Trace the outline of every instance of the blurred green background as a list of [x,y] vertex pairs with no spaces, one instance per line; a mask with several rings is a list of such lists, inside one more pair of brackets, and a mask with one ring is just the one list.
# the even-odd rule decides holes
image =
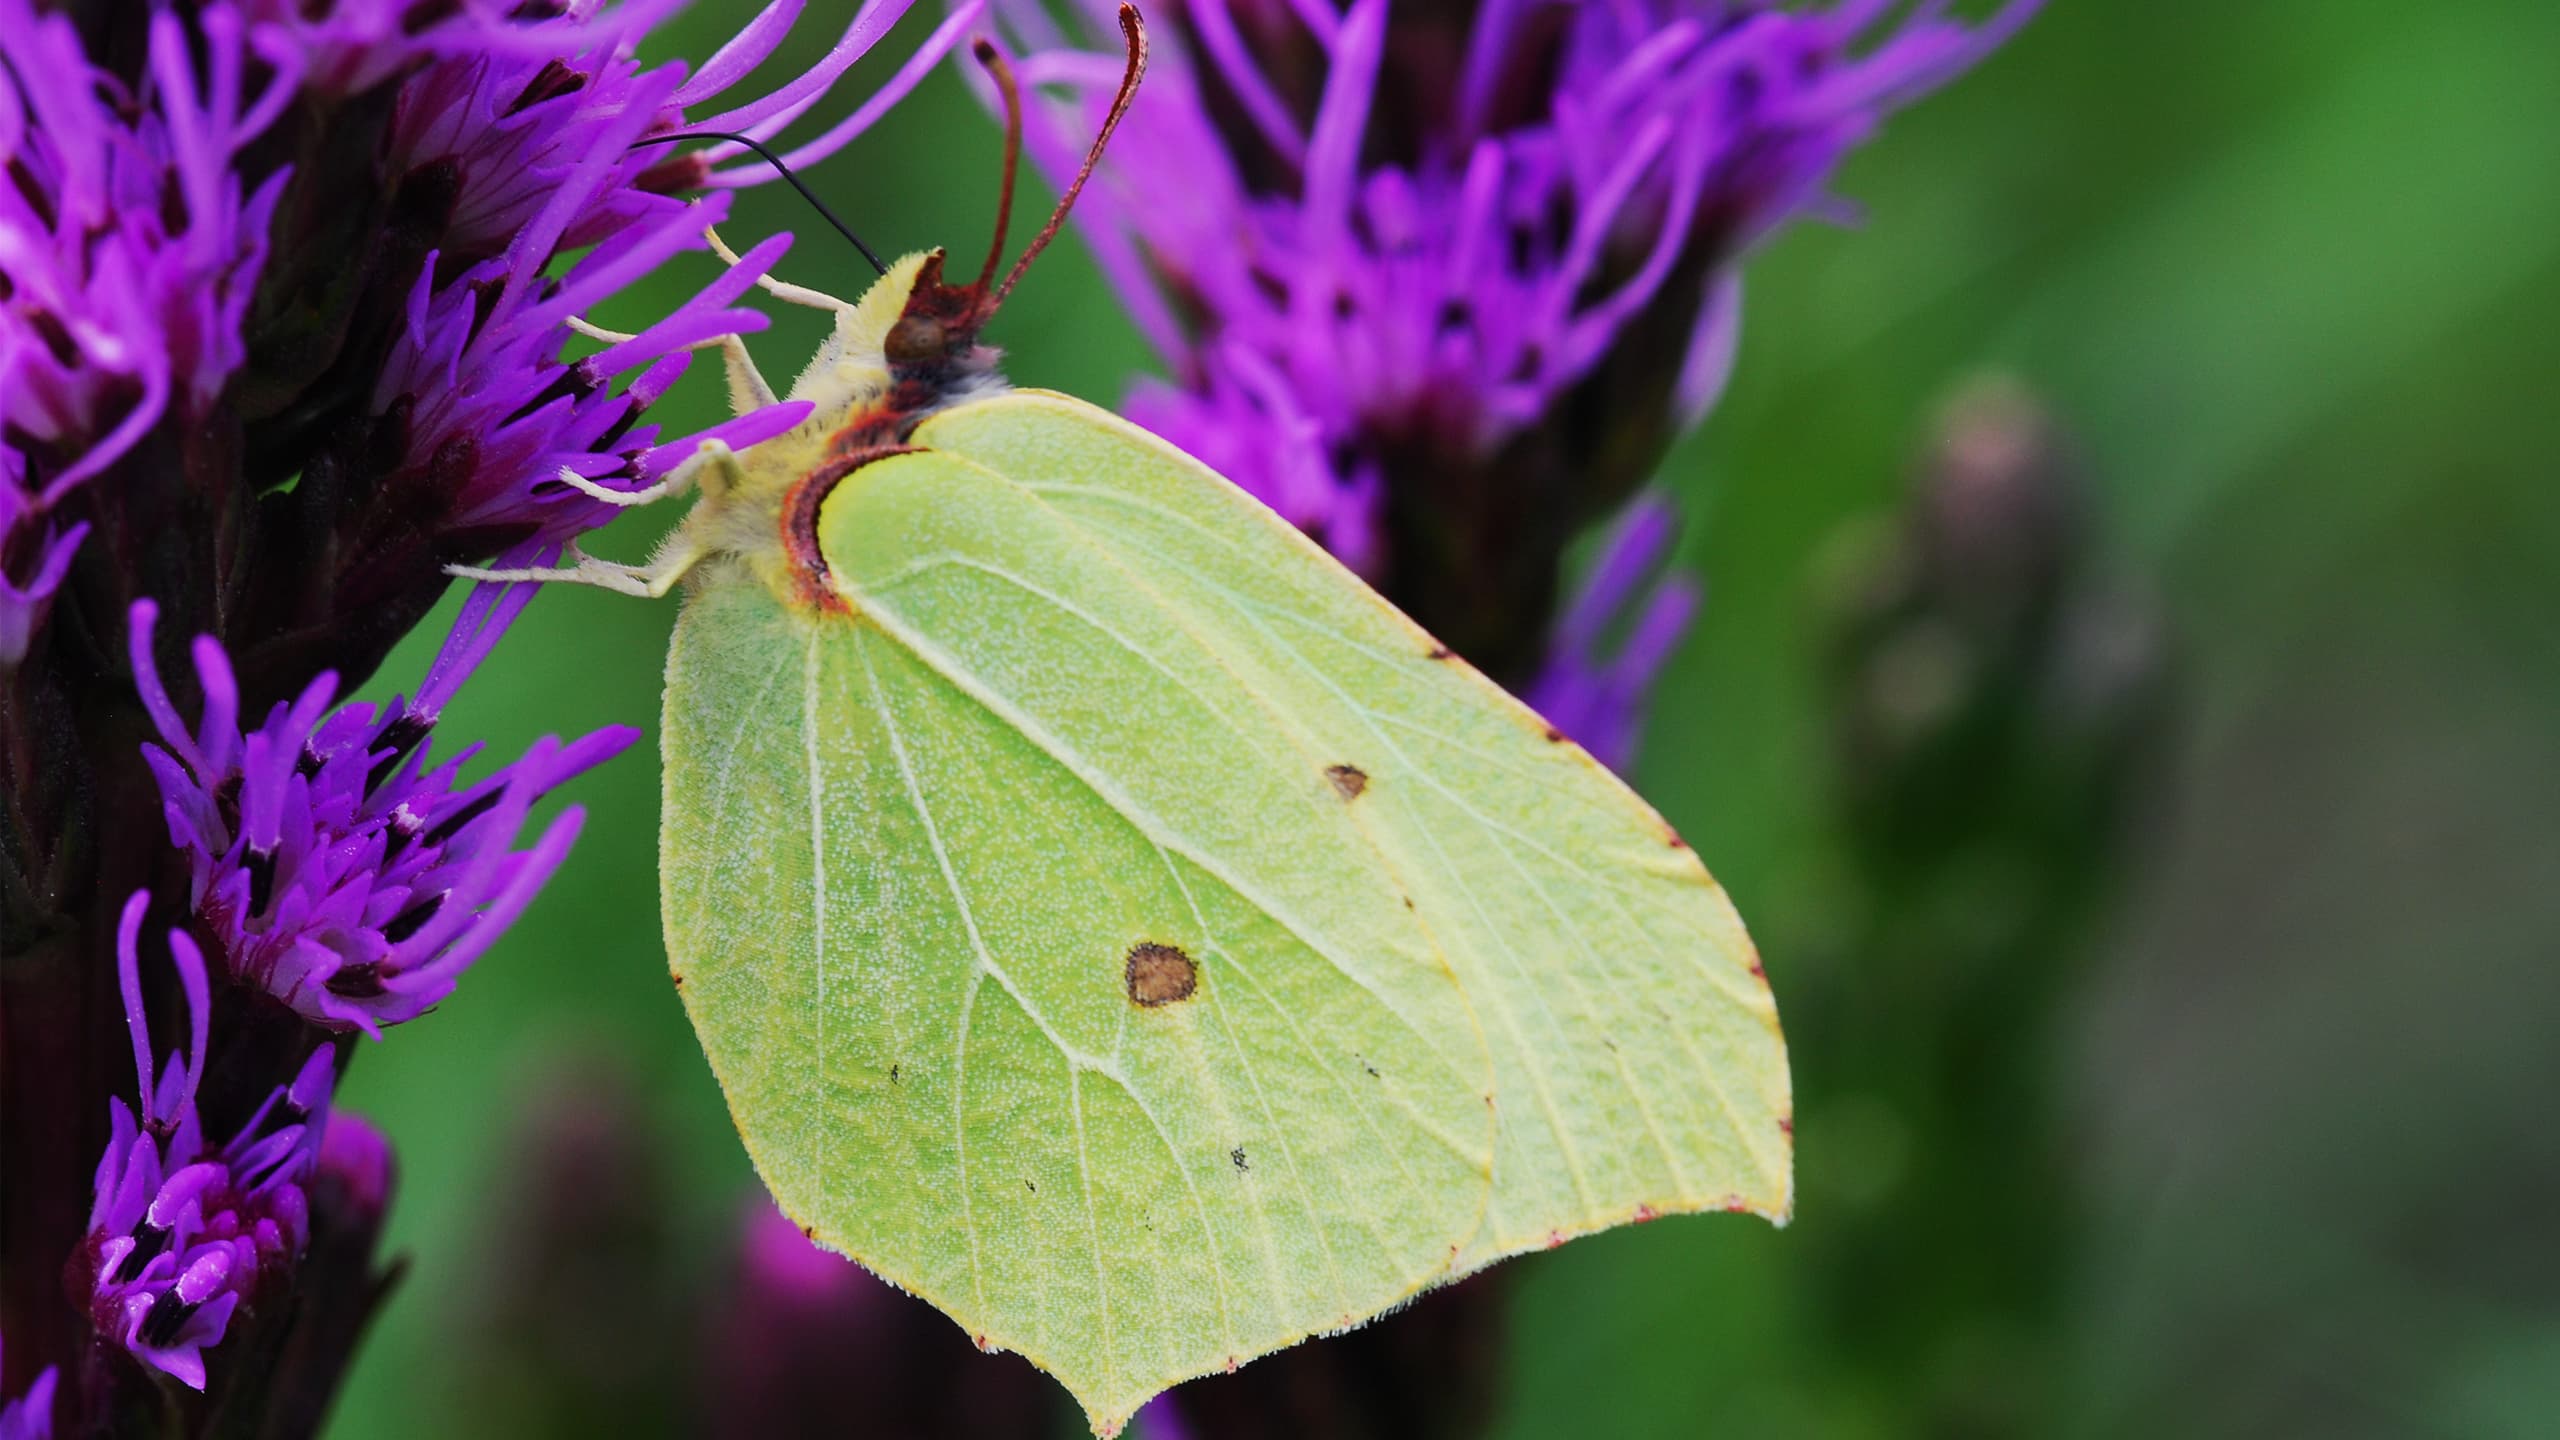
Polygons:
[[[1682,560],[1709,578],[1710,604],[1663,683],[1635,781],[1726,881],[1759,938],[1784,1012],[1815,985],[1856,991],[1860,956],[1839,947],[1839,819],[1822,656],[1823,571],[1845,528],[1894,507],[1951,389],[1992,369],[2041,395],[2087,468],[2107,568],[2157,593],[2174,662],[2164,754],[2143,776],[2139,836],[2073,953],[2037,1075],[2080,1199],[2051,1329],[2013,1361],[2046,1433],[2550,1435],[2560,1428],[2560,1129],[2547,1114],[2560,1079],[2560,383],[2560,8],[2541,0],[2415,6],[2403,0],[2056,0],[2005,54],[1892,122],[1841,177],[1864,223],[1792,230],[1755,261],[1737,381],[1663,476],[1689,509]],[[572,787],[588,829],[540,902],[446,1007],[361,1055],[345,1098],[395,1137],[404,1171],[392,1236],[413,1267],[365,1351],[332,1433],[356,1437],[465,1434],[472,1334],[517,1257],[486,1237],[526,1182],[513,1139],[564,1073],[617,1072],[672,1157],[647,1194],[695,1268],[719,1267],[750,1175],[666,976],[655,916],[656,772],[648,743]],[[1804,1260],[1856,1225],[1923,1259],[1957,1217],[1858,1209],[1935,1137],[1807,1113],[1799,1130],[1807,1206],[1787,1232],[1723,1216],[1646,1225],[1515,1263],[1506,1435],[1903,1434],[1935,1429],[1833,1349],[1843,1276],[1814,1297]],[[661,659],[676,607],[565,589],[535,606],[441,728],[511,753],[541,733],[656,722]],[[949,70],[809,180],[883,250],[980,244],[995,194],[995,131]],[[1145,354],[1071,244],[1037,269],[996,328],[1017,379],[1114,401]],[[741,197],[730,239],[798,232],[785,277],[850,293],[867,272],[777,185]],[[657,55],[705,56],[743,15],[703,3],[652,42]],[[820,320],[787,311],[753,344],[769,374],[793,374]],[[690,256],[601,322],[645,317],[712,272]],[[658,412],[679,433],[718,414],[709,366]],[[596,548],[636,558],[672,516],[640,514]],[[415,684],[435,626],[383,669],[378,694]],[[1859,1111],[1798,1047],[1798,1089]],[[1900,1269],[1875,1276],[1877,1309],[1909,1308]]]

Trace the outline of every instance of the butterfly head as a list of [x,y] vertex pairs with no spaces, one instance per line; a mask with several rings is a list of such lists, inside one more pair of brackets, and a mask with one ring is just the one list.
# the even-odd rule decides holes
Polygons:
[[1058,232],[1133,99],[1146,65],[1147,43],[1142,21],[1134,5],[1122,4],[1118,16],[1127,46],[1127,66],[1109,109],[1079,169],[1039,232],[998,283],[996,275],[1005,247],[1021,147],[1022,99],[1016,78],[1000,51],[984,37],[974,42],[974,55],[999,91],[1006,121],[1002,176],[993,237],[981,269],[972,281],[954,285],[946,278],[942,251],[926,254],[898,317],[882,337],[882,353],[897,381],[924,381],[941,385],[992,369],[994,354],[978,343],[980,334],[1033,261]]
[[975,368],[991,361],[977,338],[996,307],[996,300],[981,283],[954,285],[945,280],[944,254],[939,248],[923,256],[899,316],[882,337],[882,354],[898,378],[938,378],[956,370]]

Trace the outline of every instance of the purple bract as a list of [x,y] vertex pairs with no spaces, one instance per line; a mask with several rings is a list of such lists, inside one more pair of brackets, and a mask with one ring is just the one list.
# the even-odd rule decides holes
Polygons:
[[163,799],[171,841],[191,859],[190,906],[223,947],[220,961],[231,978],[266,990],[315,1024],[380,1036],[381,1027],[414,1018],[450,994],[458,977],[516,917],[565,856],[583,819],[581,809],[564,810],[526,851],[509,849],[531,806],[552,788],[629,746],[639,732],[615,725],[566,745],[547,737],[512,764],[467,785],[459,777],[476,746],[428,769],[426,743],[442,709],[537,588],[519,585],[478,587],[414,701],[331,707],[337,680],[326,672],[245,735],[238,728],[232,669],[218,644],[199,636],[192,649],[205,712],[191,735],[161,684],[151,650],[156,606],[138,601],[130,623],[133,669],[164,744],[145,748]]

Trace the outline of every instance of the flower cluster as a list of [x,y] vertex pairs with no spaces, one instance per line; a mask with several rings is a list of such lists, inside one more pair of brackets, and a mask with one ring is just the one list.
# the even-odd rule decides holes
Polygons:
[[[295,94],[293,61],[261,34],[255,50],[271,73],[253,97],[243,83],[252,48],[239,12],[219,5],[203,13],[201,58],[174,14],[150,17],[144,80],[156,102],[138,123],[119,118],[117,82],[91,66],[67,16],[33,14],[29,0],[0,0],[0,157],[11,161],[0,195],[0,280],[11,302],[0,323],[0,550],[0,665],[21,660],[89,525],[57,517],[74,491],[131,451],[175,404],[182,423],[200,419],[243,358],[243,319],[266,252],[265,238],[287,174],[278,170],[250,190],[231,164],[238,152],[268,129]],[[211,81],[200,90],[194,75],[201,61]]]
[[[1132,394],[1130,414],[1218,467],[1391,592],[1421,622],[1497,676],[1526,683],[1550,647],[1559,558],[1576,531],[1623,505],[1650,476],[1673,435],[1712,404],[1734,353],[1741,309],[1736,259],[1789,218],[1820,209],[1828,176],[1889,108],[1954,74],[2006,38],[2032,6],[2015,2],[1979,26],[1947,19],[1942,6],[1847,0],[1822,10],[1746,0],[1642,0],[1608,5],[1519,0],[1451,7],[1372,0],[1202,0],[1181,9],[1178,33],[1080,213],[1095,251],[1172,375]],[[1032,151],[1053,171],[1069,166],[1117,70],[1027,0],[1003,12],[1025,48],[1024,80],[1068,92],[1032,132]]]
[[151,656],[156,607],[148,599],[134,605],[129,630],[135,679],[164,743],[144,752],[163,798],[171,843],[190,859],[190,907],[219,945],[228,976],[265,990],[318,1026],[380,1034],[381,1027],[414,1018],[452,992],[457,977],[512,921],[569,851],[583,816],[574,806],[553,821],[529,851],[508,849],[532,806],[550,789],[629,746],[638,732],[616,725],[567,745],[548,739],[476,784],[459,783],[470,749],[429,770],[426,743],[443,707],[537,587],[479,586],[414,701],[330,708],[337,677],[325,672],[245,735],[237,728],[237,685],[219,644],[200,636],[192,649],[205,710],[193,734],[181,723]]
[[112,1101],[112,1136],[96,1173],[88,1239],[82,1248],[91,1323],[101,1337],[197,1390],[206,1386],[203,1350],[221,1341],[236,1308],[256,1302],[298,1259],[310,1236],[305,1188],[317,1156],[335,1078],[334,1049],[313,1049],[290,1082],[275,1089],[233,1137],[217,1146],[204,1136],[197,1101],[207,1059],[211,1002],[204,959],[184,930],[169,932],[168,945],[190,1012],[188,1051],[153,1066],[139,970],[139,944],[149,893],[136,891],[125,906],[118,928],[119,972],[140,1097],[139,1116],[120,1099]]
[[[436,1006],[564,861],[580,822],[573,808],[518,844],[541,797],[630,744],[626,728],[537,745],[491,774],[469,774],[470,746],[430,759],[427,742],[454,695],[532,597],[525,585],[476,589],[413,699],[340,704],[445,596],[453,563],[544,564],[711,438],[742,448],[799,422],[805,404],[766,404],[694,435],[664,435],[649,414],[705,347],[764,326],[741,300],[790,243],[776,235],[615,340],[580,322],[703,240],[738,188],[771,177],[736,146],[667,144],[703,128],[769,139],[814,109],[913,4],[867,0],[808,70],[753,89],[806,7],[772,0],[699,69],[638,53],[676,0],[108,0],[49,14],[34,0],[0,0],[0,794],[0,890],[13,898],[1,933],[0,1159],[10,1176],[0,1237],[1,1434],[93,1433],[147,1410],[176,1431],[318,1412],[379,1292],[372,1254],[393,1168],[380,1136],[323,1110],[354,1030],[375,1036]],[[193,1043],[155,1069],[143,1020],[143,992],[172,993],[171,978],[137,965],[141,891],[185,910],[170,943]],[[803,163],[848,142],[950,50],[975,11],[964,5],[868,103],[793,153]],[[63,1018],[111,1015],[123,1000],[140,1088],[110,1105],[114,1027]],[[208,1391],[202,1403],[132,1392],[158,1376]],[[154,630],[195,637],[186,666],[155,656]]]

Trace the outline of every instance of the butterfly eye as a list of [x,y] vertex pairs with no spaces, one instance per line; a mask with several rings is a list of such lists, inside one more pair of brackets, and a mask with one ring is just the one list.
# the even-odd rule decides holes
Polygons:
[[894,364],[903,365],[925,363],[946,358],[948,351],[946,328],[941,321],[927,316],[911,315],[901,319],[890,329],[883,343],[885,357]]

